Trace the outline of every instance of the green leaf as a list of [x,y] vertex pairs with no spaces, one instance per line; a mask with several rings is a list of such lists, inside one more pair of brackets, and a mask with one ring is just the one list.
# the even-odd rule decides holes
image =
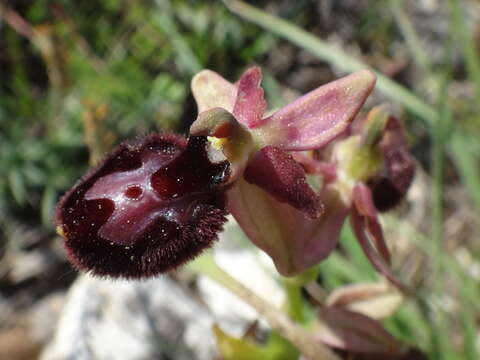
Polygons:
[[23,205],[26,201],[26,189],[23,177],[19,170],[15,169],[11,169],[8,174],[8,181],[11,192],[14,198],[18,205]]
[[213,328],[213,332],[216,339],[219,352],[223,360],[240,360],[263,359],[267,359],[267,354],[265,349],[246,339],[242,339],[236,338],[227,334],[219,327],[215,325]]
[[52,227],[53,221],[53,214],[55,205],[57,198],[57,193],[53,187],[47,186],[44,190],[41,203],[41,216],[43,225],[47,227]]

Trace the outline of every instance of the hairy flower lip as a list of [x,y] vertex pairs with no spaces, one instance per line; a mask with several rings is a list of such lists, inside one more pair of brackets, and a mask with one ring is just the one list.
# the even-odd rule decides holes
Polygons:
[[[228,187],[222,184],[228,176],[228,163],[211,164],[206,151],[207,140],[203,137],[195,137],[188,140],[180,136],[153,134],[134,142],[122,144],[78,182],[60,201],[56,211],[57,227],[65,239],[65,245],[68,257],[77,268],[89,271],[96,275],[129,278],[144,278],[171,270],[191,259],[214,242],[226,219],[225,191]],[[192,181],[193,190],[177,198],[164,198],[157,196],[150,202],[154,208],[165,209],[167,216],[152,213],[150,204],[144,211],[144,194],[153,190],[142,185],[161,169],[167,169],[167,180],[175,187],[177,181]],[[129,172],[140,171],[138,177],[146,176],[133,192],[129,180],[122,184],[122,177]],[[141,155],[157,156],[157,170],[142,172],[142,167],[146,160]],[[135,221],[145,221],[141,228],[136,229],[125,225],[125,235],[116,228]],[[119,175],[110,195],[103,192],[109,189],[108,176]],[[120,195],[126,198],[122,204],[131,210],[116,208],[115,199]],[[104,227],[111,222],[113,211],[117,211],[117,225],[111,229]],[[185,166],[194,163],[196,158],[196,168],[189,169]],[[96,188],[88,198],[87,193]],[[168,169],[172,169],[173,173],[168,173]]]

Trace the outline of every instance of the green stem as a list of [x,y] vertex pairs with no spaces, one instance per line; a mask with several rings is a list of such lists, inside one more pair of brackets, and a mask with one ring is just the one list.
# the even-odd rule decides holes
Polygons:
[[405,40],[407,47],[412,55],[414,61],[419,67],[423,69],[425,73],[423,78],[426,83],[423,87],[428,88],[429,92],[437,93],[440,86],[439,79],[433,71],[433,67],[428,55],[422,42],[416,31],[414,26],[404,8],[406,2],[402,0],[389,0],[389,6],[397,24]]
[[259,314],[263,316],[272,328],[298,348],[303,355],[310,360],[340,360],[338,356],[328,348],[320,342],[314,339],[311,334],[290,320],[287,316],[274,306],[258,296],[234,278],[227,273],[216,264],[210,252],[190,263],[188,267],[196,273],[207,276],[226,288],[257,310]]
[[433,125],[431,130],[433,143],[431,153],[432,175],[433,182],[432,193],[432,226],[431,233],[432,239],[436,245],[436,254],[432,257],[434,262],[434,287],[437,294],[442,293],[441,287],[443,283],[441,273],[441,265],[439,260],[443,250],[444,235],[443,226],[444,215],[443,212],[443,194],[444,192],[443,179],[445,147],[445,130],[448,126],[450,115],[447,98],[448,94],[448,90],[449,76],[447,75],[442,83],[442,89],[438,99],[439,115],[437,123]]
[[291,281],[285,280],[283,282],[287,297],[286,310],[287,313],[291,319],[299,323],[303,323],[305,321],[304,310],[304,303],[302,297],[302,291],[301,293],[302,286]]
[[319,271],[318,266],[313,266],[292,277],[285,277],[281,279],[287,296],[286,309],[288,315],[295,321],[301,324],[305,323],[306,319],[305,312],[305,303],[302,296],[302,288],[306,285],[316,281]]
[[471,141],[478,141],[472,138],[468,141],[469,137],[465,133],[458,129],[456,129],[451,138],[449,144],[450,151],[453,158],[454,164],[474,203],[478,210],[480,207],[480,182],[478,158],[476,157],[474,152],[471,147]]
[[465,59],[465,64],[470,77],[475,86],[477,99],[480,99],[480,56],[476,47],[475,40],[468,31],[465,25],[465,19],[462,14],[460,2],[457,0],[449,0],[448,3],[451,15],[452,30],[455,34],[459,43],[462,47]]
[[404,38],[405,38],[406,44],[413,56],[414,61],[420,66],[428,72],[430,72],[432,66],[427,54],[424,50],[422,43],[416,32],[414,27],[408,16],[405,12],[404,7],[405,2],[402,0],[389,0],[389,5],[392,12],[395,18],[396,22],[402,33]]

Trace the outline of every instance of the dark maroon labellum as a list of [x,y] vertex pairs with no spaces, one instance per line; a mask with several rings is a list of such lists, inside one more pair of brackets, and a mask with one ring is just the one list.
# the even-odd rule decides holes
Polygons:
[[227,162],[213,163],[209,160],[206,149],[206,139],[202,137],[192,137],[188,140],[180,136],[153,134],[132,144],[123,143],[63,197],[57,208],[56,220],[59,231],[66,239],[65,244],[68,256],[75,266],[98,275],[131,278],[139,278],[151,276],[171,270],[191,259],[213,243],[226,220],[224,184],[230,170]]

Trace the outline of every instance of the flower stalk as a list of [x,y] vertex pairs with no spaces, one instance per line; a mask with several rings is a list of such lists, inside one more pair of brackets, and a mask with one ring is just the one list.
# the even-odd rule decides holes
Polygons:
[[287,339],[298,348],[303,355],[310,360],[341,360],[336,354],[323,344],[313,339],[313,335],[302,328],[274,306],[257,295],[219,267],[215,262],[211,253],[207,253],[189,264],[188,268],[194,272],[208,277],[224,287],[250,305],[261,315],[265,318],[269,325],[282,336]]

